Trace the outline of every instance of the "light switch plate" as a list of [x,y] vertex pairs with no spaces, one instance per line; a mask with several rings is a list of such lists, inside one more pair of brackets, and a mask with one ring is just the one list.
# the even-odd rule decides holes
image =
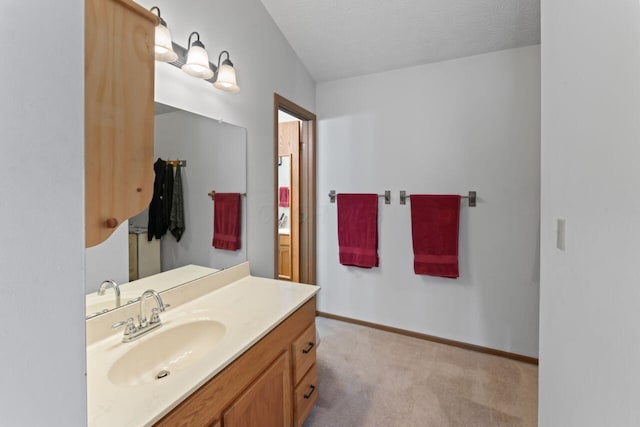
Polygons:
[[558,217],[557,222],[557,240],[556,245],[559,250],[565,251],[566,243],[566,220]]

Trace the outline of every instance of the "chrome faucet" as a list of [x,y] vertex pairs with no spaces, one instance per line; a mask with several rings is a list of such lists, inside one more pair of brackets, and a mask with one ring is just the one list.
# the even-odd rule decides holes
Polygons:
[[121,295],[119,285],[113,280],[106,280],[104,281],[103,281],[98,291],[98,295],[102,296],[109,287],[111,287],[114,289],[116,296],[116,308],[120,306],[121,304]]
[[[158,292],[154,290],[146,290],[139,299],[140,303],[140,309],[138,317],[138,326],[136,326],[133,318],[129,318],[125,321],[118,322],[113,324],[112,328],[118,328],[125,325],[124,335],[122,341],[123,342],[130,342],[161,326],[159,312],[164,312],[170,305],[164,303]],[[155,299],[157,307],[154,307],[151,312],[151,317],[148,321],[144,309],[144,302],[148,297],[152,297]]]
[[[140,328],[142,328],[153,325],[160,322],[159,316],[158,312],[164,312],[168,306],[164,304],[162,299],[158,292],[154,290],[147,290],[140,296],[140,310],[138,318],[139,322]],[[148,296],[154,297],[156,302],[157,308],[152,309],[151,318],[147,323],[146,313],[144,310],[145,299],[146,300]]]

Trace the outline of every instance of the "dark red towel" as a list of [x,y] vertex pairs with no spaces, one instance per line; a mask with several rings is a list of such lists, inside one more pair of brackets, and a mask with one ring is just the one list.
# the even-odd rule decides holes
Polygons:
[[214,206],[214,233],[212,245],[218,249],[230,250],[234,251],[240,249],[241,241],[241,197],[240,193],[215,193]]
[[290,205],[290,192],[289,187],[279,187],[279,206],[282,207],[289,207]]
[[379,262],[377,251],[378,247],[377,225],[378,219],[378,194],[337,194],[339,259],[341,264],[366,268],[378,267]]
[[455,278],[459,277],[458,258],[458,242],[460,203],[461,196],[457,195],[410,195],[411,211],[412,234],[414,257],[414,270],[416,274]]

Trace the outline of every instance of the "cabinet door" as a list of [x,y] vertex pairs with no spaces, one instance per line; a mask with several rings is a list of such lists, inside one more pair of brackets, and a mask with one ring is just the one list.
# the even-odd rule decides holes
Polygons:
[[153,191],[154,117],[154,39],[157,16],[130,0],[85,0],[85,207],[86,247],[95,246],[109,237],[119,224],[142,211],[150,202]]
[[284,352],[276,360],[263,374],[256,379],[223,414],[223,427],[292,427],[292,395],[290,373],[290,358],[288,352]]
[[278,278],[282,279],[291,280],[291,248],[289,242],[289,236],[279,235],[279,261]]

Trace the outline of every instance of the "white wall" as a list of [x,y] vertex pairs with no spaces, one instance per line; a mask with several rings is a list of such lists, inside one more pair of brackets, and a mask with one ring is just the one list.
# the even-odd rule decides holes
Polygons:
[[155,158],[187,160],[187,166],[181,169],[184,199],[185,231],[179,243],[170,232],[163,236],[161,243],[161,263],[163,271],[191,264],[223,269],[247,261],[246,198],[242,198],[241,246],[238,251],[229,251],[212,248],[214,203],[207,194],[213,190],[223,193],[234,192],[245,193],[247,184],[246,175],[246,133],[245,129],[182,111],[155,116]]
[[85,249],[85,293],[92,293],[97,291],[104,280],[113,280],[117,283],[120,284],[129,282],[129,264],[128,241],[128,231],[129,221],[123,221],[108,239],[98,245]]
[[[84,317],[84,133],[83,129],[84,35],[84,2],[79,0],[60,2],[4,0],[0,3],[0,40],[19,40],[0,66],[0,145],[3,162],[0,172],[2,243],[0,251],[0,365],[3,369],[0,385],[0,423],[9,426],[59,425],[78,426],[86,424]],[[53,50],[49,40],[56,40]]]
[[213,2],[205,0],[191,0],[187,3],[165,0],[145,0],[140,2],[144,7],[159,6],[176,42],[185,47],[190,31],[198,31],[212,61],[217,63],[217,54],[224,49],[228,50],[236,67],[241,90],[239,94],[222,93],[209,83],[192,78],[173,66],[166,64],[156,64],[156,101],[244,127],[248,130],[248,257],[251,263],[252,274],[273,278],[274,270],[274,166],[276,161],[273,138],[273,92],[277,93],[311,111],[315,109],[315,84],[298,58],[259,0],[221,0]]
[[[540,47],[533,46],[389,72],[317,84],[318,139],[318,284],[323,287],[319,297],[319,310],[344,316],[535,357],[538,353],[538,278],[540,107]],[[410,193],[452,193],[465,195],[470,190],[478,191],[478,207],[470,208],[462,204],[460,230],[460,278],[456,280],[414,275],[411,240],[410,206],[399,206],[398,190],[406,190]],[[338,260],[336,204],[330,204],[327,195],[330,190],[341,192],[375,192],[392,191],[392,205],[379,204],[379,245],[380,267],[368,270],[342,266]]]
[[[544,0],[542,8],[542,171],[540,344],[539,398],[539,421],[541,426],[637,426],[640,421],[640,369],[640,271],[637,264],[640,251],[640,198],[636,197],[640,175],[640,7],[637,0],[613,1],[584,0],[578,3],[568,0]],[[567,230],[566,251],[555,248],[556,218],[565,218]]]

